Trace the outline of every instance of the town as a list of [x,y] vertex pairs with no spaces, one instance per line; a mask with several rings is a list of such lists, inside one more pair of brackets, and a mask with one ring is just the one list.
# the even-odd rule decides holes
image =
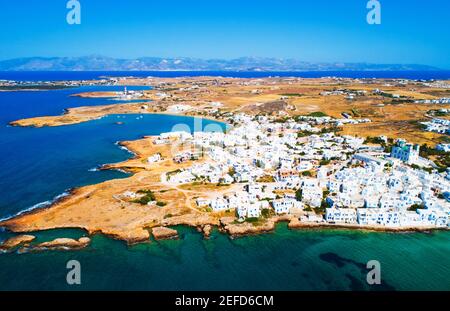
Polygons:
[[[344,120],[319,117],[305,117],[276,122],[273,117],[228,114],[225,119],[234,126],[224,132],[175,132],[162,134],[153,141],[158,144],[169,143],[168,137],[176,138],[189,148],[173,155],[173,161],[180,162],[195,159],[199,162],[188,168],[162,174],[161,179],[170,184],[179,185],[202,181],[218,185],[234,185],[236,190],[225,195],[209,192],[203,197],[196,198],[196,205],[212,212],[234,210],[240,222],[253,221],[268,215],[293,215],[303,222],[331,224],[356,225],[362,227],[412,228],[444,228],[450,225],[450,168],[440,169],[430,160],[419,156],[420,148],[399,138],[393,141],[383,136],[374,140],[379,144],[363,138],[339,134],[337,126]],[[160,160],[160,155],[154,155],[147,160],[153,162]],[[354,122],[370,122],[370,120],[354,120]]]
[[105,77],[116,88],[110,91],[86,92],[72,95],[81,98],[106,98],[126,101],[100,106],[71,108],[62,115],[29,118],[13,121],[9,125],[42,127],[75,124],[103,118],[114,126],[125,128],[134,122],[139,123],[174,115],[183,116],[178,122],[161,132],[136,140],[115,142],[130,153],[132,157],[122,162],[101,165],[94,170],[117,170],[131,174],[127,177],[77,189],[77,193],[35,214],[25,214],[0,223],[21,231],[72,226],[76,217],[78,226],[93,232],[99,231],[131,243],[147,241],[151,235],[157,239],[178,237],[176,226],[192,226],[208,238],[215,228],[233,237],[274,231],[277,223],[286,222],[289,228],[329,227],[387,231],[425,231],[449,228],[450,196],[450,141],[447,130],[449,105],[442,99],[447,98],[446,81],[391,79],[357,79],[330,77],[311,79],[288,77],[254,78],[192,77],[165,78]]
[[19,91],[30,90],[53,90],[58,89],[73,88],[83,86],[112,86],[117,83],[117,79],[104,77],[104,78],[93,80],[73,80],[51,81],[21,81],[0,79],[0,91]]

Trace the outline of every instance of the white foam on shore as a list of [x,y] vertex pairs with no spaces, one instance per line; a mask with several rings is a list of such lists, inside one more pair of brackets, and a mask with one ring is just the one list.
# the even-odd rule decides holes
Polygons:
[[[99,167],[90,169],[87,171],[92,172],[98,172],[102,171],[102,168],[108,165],[112,165],[108,163],[106,164],[100,165]],[[108,168],[108,170],[115,171],[117,171],[125,174],[129,174],[129,172],[127,172],[124,170],[117,168]]]
[[126,151],[134,156],[136,156],[138,155],[124,146],[120,145],[120,141],[116,141],[118,142],[115,142],[115,145],[119,147],[121,149],[125,151]]
[[130,173],[125,171],[125,170],[117,168],[113,169],[111,169],[125,174],[129,174]]
[[[60,199],[61,199],[71,194],[68,190],[59,195],[58,195],[51,200],[49,200],[42,202],[36,204],[17,213],[13,215],[4,217],[5,218],[0,218],[0,221],[4,221],[21,215],[37,209],[48,207]],[[119,146],[119,148],[129,153],[134,156],[138,155],[124,146],[120,145],[120,141],[115,141],[115,145]],[[100,171],[100,167],[101,167],[108,164],[105,164],[98,167],[92,168],[87,171],[92,172]],[[120,169],[112,169],[118,171],[125,174],[130,174],[124,170]],[[2,229],[1,226],[0,229]]]
[[44,208],[49,206],[61,199],[70,195],[69,191],[62,192],[64,193],[58,195],[51,200],[49,200],[42,202],[36,204],[17,213],[13,215],[0,219],[0,221],[4,221],[21,215],[27,213],[36,209]]

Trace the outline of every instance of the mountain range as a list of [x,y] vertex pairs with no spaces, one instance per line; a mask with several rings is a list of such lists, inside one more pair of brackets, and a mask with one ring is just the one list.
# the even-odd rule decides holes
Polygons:
[[177,58],[145,57],[133,59],[122,59],[93,55],[95,56],[73,57],[39,57],[19,58],[0,61],[0,71],[405,71],[409,70],[426,71],[439,70],[439,68],[425,65],[413,64],[382,64],[360,63],[321,63],[308,62],[292,59],[245,57],[227,60],[223,59],[203,59],[183,57]]

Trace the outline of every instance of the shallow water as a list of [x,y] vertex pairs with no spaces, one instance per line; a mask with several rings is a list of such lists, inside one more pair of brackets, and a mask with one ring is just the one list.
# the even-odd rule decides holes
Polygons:
[[[388,290],[450,290],[448,256],[450,252],[450,234],[446,232],[402,234],[369,233],[339,230],[320,230],[290,231],[285,224],[280,224],[275,233],[232,239],[216,231],[208,241],[193,229],[178,227],[180,240],[153,242],[128,247],[120,241],[115,241],[100,235],[95,235],[91,246],[81,251],[50,251],[41,253],[13,254],[0,254],[0,289],[101,290]],[[66,263],[73,258],[81,263],[81,285],[71,286],[66,284]],[[366,282],[366,262],[376,259],[381,263],[381,285],[369,286]],[[53,230],[39,234],[39,239],[43,240],[63,236],[77,237],[83,235],[81,231]]]

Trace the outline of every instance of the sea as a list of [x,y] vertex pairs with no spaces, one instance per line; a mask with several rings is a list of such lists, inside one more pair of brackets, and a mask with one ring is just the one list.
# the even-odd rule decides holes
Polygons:
[[[423,233],[389,233],[326,229],[290,230],[281,222],[273,233],[233,239],[215,230],[207,240],[193,228],[177,227],[181,237],[177,240],[156,241],[130,246],[100,234],[93,235],[91,245],[83,250],[73,251],[51,251],[31,253],[0,253],[0,290],[253,290],[359,290],[366,291],[389,290],[450,290],[450,233],[442,231]],[[125,172],[97,170],[103,164],[122,161],[132,156],[130,152],[117,146],[118,141],[137,139],[146,135],[153,135],[169,131],[176,125],[185,124],[193,128],[199,122],[192,117],[160,115],[111,115],[94,121],[60,127],[26,128],[8,126],[9,122],[24,118],[48,115],[60,115],[66,108],[120,103],[111,99],[79,98],[70,95],[82,92],[123,90],[116,86],[86,86],[59,90],[0,92],[0,220],[32,209],[44,208],[74,188],[113,179],[129,177]],[[203,75],[249,77],[281,76],[281,73],[178,72],[0,72],[0,78],[27,81],[96,79],[103,76],[199,76]],[[34,233],[38,242],[62,237],[75,238],[86,236],[86,231],[75,229],[57,229]],[[432,79],[449,79],[450,72],[405,72],[389,73],[391,78]],[[79,260],[81,267],[81,285],[69,285],[66,280],[68,270],[65,265],[71,260]],[[369,285],[367,281],[368,262],[374,260],[380,263],[381,285]],[[282,76],[339,76],[339,73],[288,73]],[[341,76],[364,77],[375,77],[373,72],[365,76],[362,72],[343,72]],[[0,229],[0,241],[15,235],[11,232]],[[200,120],[203,128],[210,124],[227,125],[209,120]],[[145,89],[138,86],[129,86],[128,89]]]
[[437,80],[450,79],[450,70],[437,70],[433,71],[304,71],[300,72],[284,71],[186,71],[61,71],[16,71],[4,72],[0,71],[0,80],[33,81],[50,81],[73,80],[87,80],[98,79],[102,77],[161,77],[165,78],[184,77],[212,76],[223,77],[248,78],[283,77],[317,78],[326,77],[357,78],[375,78],[398,79],[429,80]]

